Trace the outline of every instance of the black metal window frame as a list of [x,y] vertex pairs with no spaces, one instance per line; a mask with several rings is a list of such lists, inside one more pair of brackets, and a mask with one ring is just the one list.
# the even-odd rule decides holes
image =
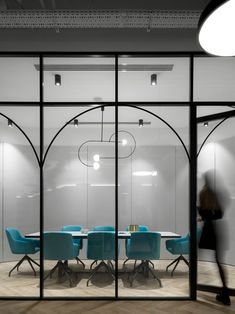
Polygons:
[[[34,102],[18,101],[0,101],[0,110],[2,106],[27,106],[39,108],[40,150],[38,160],[40,171],[40,231],[42,236],[44,228],[44,183],[43,176],[44,154],[44,108],[52,106],[63,106],[76,107],[97,104],[97,102],[49,102],[44,101],[43,92],[43,61],[45,57],[105,57],[109,56],[115,59],[115,96],[113,102],[98,102],[101,105],[113,105],[115,110],[115,131],[116,135],[115,154],[115,225],[117,231],[118,223],[118,145],[117,139],[118,123],[118,111],[119,107],[127,105],[129,106],[133,105],[134,107],[139,105],[144,106],[173,106],[180,107],[184,106],[189,108],[189,137],[190,139],[189,152],[190,181],[189,190],[189,220],[191,239],[190,243],[189,296],[183,297],[120,297],[118,294],[118,269],[116,267],[115,294],[113,297],[44,297],[44,285],[43,276],[44,270],[43,255],[43,237],[41,237],[40,246],[40,292],[38,297],[30,297],[26,296],[16,297],[12,297],[0,296],[0,300],[60,300],[64,299],[69,300],[197,300],[197,289],[210,291],[214,292],[216,290],[202,285],[197,285],[197,252],[196,229],[196,214],[197,176],[197,124],[201,122],[197,118],[196,107],[205,105],[210,106],[232,105],[235,106],[235,102],[229,101],[210,101],[194,101],[194,57],[211,57],[206,54],[198,52],[114,52],[38,52],[0,52],[0,57],[37,57],[39,60],[39,101]],[[189,101],[163,101],[159,102],[155,101],[141,102],[136,101],[128,102],[118,100],[118,64],[119,58],[124,56],[127,57],[174,57],[181,58],[185,57],[189,59]],[[117,267],[118,259],[118,238],[116,232],[116,258],[115,262]],[[207,116],[207,122],[211,118]]]

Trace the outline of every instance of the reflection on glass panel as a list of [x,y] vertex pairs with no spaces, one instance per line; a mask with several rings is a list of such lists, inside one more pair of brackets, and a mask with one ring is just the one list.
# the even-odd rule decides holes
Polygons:
[[203,57],[199,57],[194,59],[194,101],[235,101],[234,80],[235,62],[234,58],[229,58]]
[[114,101],[114,89],[115,85],[114,64],[114,59],[110,57],[95,57],[91,58],[87,57],[78,57],[74,58],[70,57],[62,57],[60,58],[44,58],[44,101],[56,101],[60,102],[67,101],[71,102],[82,101],[93,102]]
[[[40,241],[32,239],[25,238],[25,234],[39,231],[40,222],[39,219],[39,166],[33,150],[26,138],[12,122],[14,121],[14,115],[10,115],[11,109],[8,113],[9,120],[0,115],[0,172],[1,170],[0,217],[1,230],[0,234],[1,240],[0,256],[1,296],[8,296],[12,297],[25,296],[39,296],[39,259]],[[22,128],[27,132],[37,138],[39,131],[38,126],[29,125],[27,120],[18,121]],[[38,112],[36,108],[32,113],[38,118]],[[3,114],[7,115],[5,110]]]
[[124,57],[119,59],[119,101],[189,101],[189,62],[188,58],[130,58]]
[[0,75],[0,83],[1,87],[0,98],[1,101],[39,101],[39,72],[36,70],[35,65],[39,64],[39,59],[34,57],[35,58],[27,57],[0,57],[0,66],[1,70]]
[[[187,265],[189,250],[189,241],[187,235],[189,231],[189,192],[188,187],[189,163],[187,155],[179,140],[172,130],[162,121],[157,116],[169,123],[180,136],[184,133],[184,142],[186,146],[189,140],[188,115],[188,108],[174,108],[142,107],[138,108],[123,107],[119,109],[119,140],[120,144],[118,157],[119,201],[119,228],[128,239],[120,240],[119,269],[119,296],[155,297],[164,296],[189,296],[189,269]],[[185,241],[184,251],[177,251],[176,241],[182,240],[181,235]],[[185,259],[173,270],[176,263],[172,262],[182,254]],[[182,115],[175,115],[177,110],[181,111]],[[126,137],[129,132],[133,137]],[[169,267],[166,273],[166,267],[172,263]],[[128,156],[124,150],[129,151]],[[120,131],[128,132],[125,134]]]
[[[203,122],[198,124],[198,151],[200,150],[198,158],[198,196],[205,184],[205,174],[210,174],[212,178],[211,188],[216,191],[217,196],[223,209],[223,218],[216,220],[216,231],[219,238],[219,243],[223,243],[219,251],[220,261],[223,265],[224,270],[227,275],[227,285],[231,288],[235,288],[234,274],[235,260],[235,253],[233,244],[235,240],[234,231],[234,226],[233,222],[235,218],[234,211],[234,195],[235,191],[234,174],[234,137],[234,119],[232,116],[218,126],[202,146],[202,144],[211,131],[221,122],[221,119],[208,122],[205,126]],[[203,284],[217,286],[221,287],[222,283],[219,275],[218,268],[215,262],[215,250],[200,249],[198,260],[198,283]],[[209,112],[214,113],[217,107],[207,107],[207,116]],[[204,227],[203,221],[198,226]],[[228,106],[224,106],[225,112]],[[197,204],[200,205],[199,199]]]
[[[115,129],[114,118],[114,108],[105,106],[103,112],[100,107],[95,108],[89,107],[90,111],[78,117],[78,123],[67,125],[58,136],[48,152],[45,162],[44,186],[45,190],[44,201],[44,229],[48,232],[45,247],[53,245],[53,237],[58,235],[50,234],[54,231],[62,231],[72,232],[72,245],[76,244],[75,255],[67,255],[59,258],[60,250],[53,257],[49,253],[45,255],[45,275],[49,277],[45,280],[44,291],[45,296],[82,296],[86,297],[97,296],[115,296],[115,281],[113,277],[114,270],[115,250],[114,230],[115,222],[115,182],[114,178],[115,150],[115,144],[112,138]],[[81,113],[81,108],[77,107],[77,115],[73,109],[64,108],[60,115],[56,115],[57,109],[45,108],[46,121],[50,122],[45,130],[45,142],[48,143],[52,132],[56,134],[62,115],[67,116],[70,112],[70,119]],[[69,261],[63,265],[57,263],[60,259]],[[57,264],[57,267],[51,278],[49,274]],[[63,271],[69,275],[62,276]],[[66,241],[62,237],[60,241]],[[71,246],[71,238],[70,243],[67,247]]]

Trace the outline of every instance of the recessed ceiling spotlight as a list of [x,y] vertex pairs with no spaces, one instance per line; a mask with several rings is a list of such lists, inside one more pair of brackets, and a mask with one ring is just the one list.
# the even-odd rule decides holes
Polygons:
[[208,122],[204,122],[204,126],[207,127],[209,126],[209,123]]
[[141,129],[144,125],[143,119],[139,119],[139,126]]
[[57,86],[61,86],[61,75],[57,74],[55,74],[55,85]]
[[157,85],[157,74],[152,74],[151,77],[151,85],[153,86]]

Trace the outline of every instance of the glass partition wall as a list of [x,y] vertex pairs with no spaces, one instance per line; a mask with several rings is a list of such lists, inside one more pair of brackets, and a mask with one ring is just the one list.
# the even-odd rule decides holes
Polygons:
[[[195,299],[197,286],[196,274],[198,269],[198,289],[213,291],[221,285],[218,279],[214,279],[215,264],[207,252],[198,251],[198,268],[194,258],[197,254],[196,233],[196,196],[203,184],[201,174],[210,168],[214,169],[215,183],[218,184],[219,172],[223,174],[223,182],[231,198],[223,221],[228,225],[230,242],[223,261],[226,265],[229,281],[229,288],[234,292],[234,279],[233,226],[229,226],[233,218],[232,134],[234,93],[231,72],[234,66],[233,59],[197,57],[193,55],[124,55],[119,54],[95,56],[81,54],[59,55],[36,54],[15,56],[10,54],[1,56],[0,124],[1,128],[0,155],[0,221],[1,225],[0,276],[2,281],[1,298],[21,298],[142,299]],[[22,247],[16,247],[17,236],[26,244]],[[196,191],[196,158],[198,162],[198,191]],[[220,68],[220,78],[213,72],[216,66]],[[198,143],[195,142],[197,125]],[[21,265],[16,265],[24,257]],[[210,104],[217,100],[217,105]]]

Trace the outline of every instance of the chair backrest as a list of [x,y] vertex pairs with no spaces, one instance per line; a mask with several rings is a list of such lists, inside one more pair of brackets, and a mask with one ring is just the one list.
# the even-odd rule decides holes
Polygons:
[[139,225],[139,231],[144,231],[142,232],[146,231],[149,231],[149,227],[145,225]]
[[64,231],[81,231],[82,227],[81,225],[66,225],[64,226],[63,226],[61,230]]
[[128,258],[132,259],[141,260],[146,260],[159,259],[160,257],[160,250],[161,234],[156,232],[143,231],[139,231],[137,232],[133,232],[130,239],[128,251]]
[[44,236],[44,257],[45,259],[54,260],[67,260],[75,258],[77,254],[75,253],[73,241],[72,236],[71,234],[62,232],[45,232],[43,236]]
[[95,226],[93,229],[93,231],[115,231],[115,227],[113,226],[107,225],[103,225],[105,226]]
[[[166,248],[170,253],[175,254],[189,254],[190,252],[190,235],[189,233],[179,238],[171,239],[166,240],[165,245],[166,243]],[[199,242],[201,235],[201,231],[202,231],[200,227],[198,227],[197,230],[197,242]]]
[[18,229],[14,228],[6,228],[5,230],[8,240],[10,248],[13,254],[18,254],[18,250],[17,241],[21,240],[21,241],[25,239],[24,237]]
[[88,233],[87,254],[87,258],[89,259],[102,260],[111,260],[115,259],[115,232],[111,231],[92,231]]

